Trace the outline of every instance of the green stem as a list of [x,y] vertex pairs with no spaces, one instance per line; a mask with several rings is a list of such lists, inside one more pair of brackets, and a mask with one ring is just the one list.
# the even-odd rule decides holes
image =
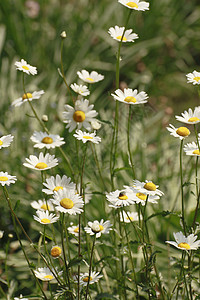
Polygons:
[[128,119],[127,130],[127,134],[128,150],[130,162],[131,163],[132,173],[133,179],[135,179],[135,171],[133,162],[132,157],[130,143],[130,132],[131,116],[131,106],[129,103],[128,107],[129,105],[129,114]]
[[199,204],[200,200],[200,189],[198,187],[198,157],[197,155],[196,162],[195,175],[196,187],[196,191],[197,201],[195,211],[194,217],[192,225],[193,229],[195,229],[195,225],[198,213]]
[[180,170],[181,186],[181,198],[182,214],[182,220],[184,232],[185,236],[186,234],[186,226],[185,221],[184,206],[184,201],[183,186],[183,177],[182,162],[182,157],[183,143],[183,139],[181,140],[180,149]]
[[92,151],[95,161],[96,164],[98,169],[101,180],[103,184],[104,190],[106,190],[106,186],[102,175],[100,166],[96,150],[95,145],[91,145],[93,144],[91,142],[90,144]]
[[90,277],[92,269],[92,261],[94,249],[96,239],[96,235],[95,233],[93,243],[91,251],[90,261],[89,266],[89,272],[88,279],[87,283],[86,290],[85,300],[87,300],[87,299],[89,288]]

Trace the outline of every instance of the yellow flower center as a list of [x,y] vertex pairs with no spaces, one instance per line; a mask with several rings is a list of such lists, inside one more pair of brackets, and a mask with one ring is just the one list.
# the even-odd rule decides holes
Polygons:
[[45,137],[42,139],[42,143],[48,144],[52,144],[53,143],[53,139],[50,137]]
[[200,121],[200,119],[196,117],[191,117],[192,118],[188,119],[188,122],[195,122]]
[[51,256],[54,257],[59,257],[61,255],[62,251],[60,247],[56,246],[52,248],[51,251]]
[[133,221],[133,217],[130,216],[125,218],[128,220],[129,220]]
[[200,81],[200,77],[194,77],[195,82],[196,81]]
[[90,78],[89,76],[88,78],[85,79],[88,80],[92,82],[94,82],[94,79]]
[[190,249],[190,245],[184,242],[179,244],[178,243],[178,247],[183,248],[187,250],[188,250]]
[[89,136],[83,136],[83,138],[88,139],[93,139],[93,137]]
[[83,281],[86,282],[93,280],[92,279],[91,275],[89,279],[89,276],[87,276],[83,278]]
[[51,275],[45,275],[44,278],[47,279],[52,280],[54,277]]
[[42,204],[40,208],[45,210],[49,210],[50,209],[49,205],[46,204]]
[[127,38],[125,37],[123,37],[123,40],[122,37],[123,36],[117,36],[116,38],[121,41],[121,38],[123,42],[124,41],[127,41]]
[[102,225],[99,225],[100,230],[101,232],[104,228]]
[[56,186],[53,190],[53,191],[57,191],[61,189],[62,191],[63,189],[63,187],[61,186]]
[[194,150],[193,153],[194,154],[200,155],[200,151],[198,150]]
[[123,200],[127,200],[128,198],[124,193],[120,193],[118,197],[118,199]]
[[75,122],[79,122],[79,123],[84,121],[86,117],[85,118],[85,113],[82,111],[75,111],[73,115],[73,118]]
[[132,8],[138,8],[138,5],[134,2],[129,2],[125,4]]
[[29,70],[29,67],[27,66],[22,66],[23,69],[28,70]]
[[185,137],[190,135],[190,132],[188,128],[184,127],[179,127],[176,131],[177,134],[181,136]]
[[27,93],[22,96],[22,100],[28,99],[32,98],[32,94],[31,93]]
[[41,222],[46,224],[50,223],[50,220],[46,218],[43,218],[42,220],[41,218]]
[[0,139],[0,146],[4,144],[3,143]]
[[144,188],[150,191],[155,191],[156,189],[156,185],[152,182],[147,182],[144,186]]
[[0,181],[7,181],[8,179],[8,177],[4,176],[0,176]]
[[48,165],[47,164],[43,162],[39,162],[39,163],[35,165],[35,168],[40,169],[44,169],[48,167]]
[[74,204],[72,200],[68,198],[64,198],[60,201],[60,205],[66,209],[70,209],[73,208]]
[[77,226],[74,230],[75,233],[78,233],[79,232],[79,228]]
[[146,195],[142,193],[137,193],[136,196],[141,200],[145,201],[147,199],[147,195]]
[[123,100],[126,102],[131,103],[129,102],[136,103],[137,100],[133,97],[132,96],[128,96]]

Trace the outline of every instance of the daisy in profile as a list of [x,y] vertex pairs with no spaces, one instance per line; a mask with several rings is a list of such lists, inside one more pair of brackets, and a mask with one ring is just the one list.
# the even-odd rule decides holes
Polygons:
[[76,186],[72,181],[71,183],[71,178],[66,176],[66,175],[61,176],[57,174],[54,178],[54,176],[50,176],[52,177],[46,179],[46,183],[43,183],[43,184],[46,188],[41,190],[43,191],[43,192],[49,195],[54,194],[54,192],[59,191],[57,190],[69,189],[75,191]]
[[146,193],[146,194],[154,196],[155,195],[162,196],[164,193],[160,190],[158,188],[159,186],[154,184],[152,181],[150,181],[146,180],[145,182],[141,182],[138,180],[133,180],[133,186],[129,188],[131,188],[134,192],[134,190],[138,190],[141,193]]
[[78,94],[83,95],[81,96],[86,96],[90,95],[90,92],[87,86],[85,85],[78,85],[75,83],[73,84],[70,85],[70,86],[73,90],[75,92]]
[[[55,279],[54,274],[48,269],[50,268],[45,267],[43,268],[39,268],[36,270],[34,270],[35,276],[41,280],[44,281],[50,281],[54,279]],[[62,273],[62,271],[58,272],[58,273],[59,277]],[[51,270],[54,271],[56,270]]]
[[78,237],[79,233],[79,226],[77,225],[73,226],[75,225],[71,226],[67,228],[70,234],[72,234]]
[[97,136],[96,137],[96,132],[93,133],[83,132],[80,130],[76,130],[76,132],[73,136],[77,138],[77,139],[83,141],[81,142],[86,143],[88,141],[93,142],[91,143],[99,144],[101,142],[101,138]]
[[197,144],[198,143],[193,142],[191,143],[189,143],[185,145],[183,149],[186,154],[186,155],[193,156],[200,156],[200,153],[199,148]]
[[185,237],[181,231],[177,233],[173,233],[174,237],[174,238],[176,242],[172,241],[167,241],[165,242],[174,246],[179,249],[184,250],[197,250],[200,246],[200,240],[197,240],[197,236],[196,236],[193,234],[191,234],[186,237]]
[[14,297],[14,300],[30,300],[28,298],[24,298],[22,294],[21,293],[19,297]]
[[24,59],[20,59],[22,60],[18,62],[15,62],[16,69],[22,71],[27,74],[29,75],[32,74],[30,75],[35,75],[37,74],[37,70],[36,67],[34,67],[28,64],[27,63]]
[[8,172],[2,172],[1,170],[0,175],[0,183],[2,186],[7,185],[9,186],[11,183],[15,183],[16,179],[17,181],[16,176],[12,176],[7,173]]
[[82,127],[86,128],[85,129],[90,131],[92,129],[91,124],[92,121],[96,120],[95,117],[99,114],[94,110],[93,109],[94,105],[89,105],[89,101],[86,99],[80,99],[82,100],[77,100],[75,103],[75,107],[70,106],[70,105],[64,105],[66,112],[63,112],[64,121],[62,122],[67,123],[66,129],[67,128],[69,128],[69,132],[72,132],[77,126],[79,130]]
[[100,74],[99,75],[96,71],[92,71],[90,74],[88,71],[84,70],[80,71],[82,72],[78,71],[77,74],[81,80],[85,81],[83,82],[91,83],[95,83],[103,80],[104,78],[104,76]]
[[175,116],[176,119],[181,122],[188,124],[196,124],[200,122],[200,105],[199,107],[195,107],[194,111],[194,113],[190,107],[188,111],[184,111],[184,113],[180,114],[183,116]]
[[[99,275],[99,272],[91,272],[90,277],[89,279],[89,273],[87,272],[85,273],[81,273],[80,276],[80,285],[85,286],[87,286],[89,280],[89,284],[92,284],[98,282],[99,279],[103,277],[103,275]],[[78,282],[77,276],[74,276],[74,282]]]
[[143,193],[136,190],[134,190],[134,199],[135,203],[140,204],[143,206],[147,203],[146,202],[147,200],[149,204],[150,203],[157,204],[158,202],[156,201],[160,199],[161,198],[157,195],[152,195],[147,193]]
[[65,138],[58,136],[60,135],[48,134],[44,132],[37,132],[35,131],[33,135],[32,135],[30,139],[35,143],[34,147],[37,148],[41,149],[44,148],[50,149],[51,148],[59,147],[64,144],[65,144],[64,139]]
[[17,107],[22,105],[24,103],[28,101],[30,101],[40,99],[40,98],[44,93],[44,91],[42,90],[38,91],[34,91],[33,93],[28,92],[21,97],[17,99],[12,102],[12,106],[13,106]]
[[[124,42],[134,42],[134,40],[138,38],[138,35],[136,33],[132,33],[132,29],[126,30],[125,33],[124,32],[125,28],[126,27],[120,27],[116,25],[115,27],[111,27],[108,31],[108,32],[114,40],[116,40],[120,42],[121,40],[121,38],[123,43]],[[122,34],[123,35],[123,40],[122,38]],[[124,33],[124,36],[123,34]]]
[[33,155],[30,155],[29,158],[26,158],[27,163],[22,164],[26,167],[36,170],[40,170],[41,171],[53,168],[54,167],[59,164],[58,163],[58,161],[56,157],[55,159],[55,155],[51,155],[47,153],[44,157],[44,155],[42,152],[39,154],[39,158]]
[[108,234],[111,229],[112,223],[111,225],[110,221],[105,221],[105,223],[103,219],[100,222],[96,220],[93,222],[88,222],[88,226],[84,227],[84,229],[88,234],[92,235],[96,235],[97,239],[98,238],[102,235],[100,234]]
[[58,217],[54,214],[53,213],[49,213],[49,211],[48,210],[44,211],[38,210],[36,212],[37,216],[33,216],[35,220],[44,225],[46,225],[54,223],[58,221],[59,217]]
[[52,246],[51,251],[50,253],[53,258],[55,259],[61,256],[62,252],[61,246],[60,248],[58,245],[54,245],[56,246]]
[[13,139],[15,137],[10,134],[5,136],[0,137],[0,149],[2,148],[9,147],[11,143],[13,140]]
[[192,83],[193,85],[200,84],[200,72],[198,72],[194,70],[193,72],[186,75],[187,79],[187,83]]
[[135,105],[136,104],[142,104],[147,102],[148,95],[143,91],[138,93],[137,89],[133,90],[129,88],[127,90],[125,87],[124,91],[117,89],[115,92],[115,94],[111,94],[114,98],[114,99],[124,103],[127,104]]
[[118,0],[118,2],[127,7],[130,9],[139,10],[137,11],[142,11],[149,10],[149,3],[142,1],[138,0],[134,0],[134,2],[127,0]]
[[168,125],[171,127],[166,127],[167,129],[170,133],[170,135],[174,135],[173,136],[178,138],[182,140],[183,139],[189,136],[190,134],[190,130],[186,127],[182,127],[176,128],[171,124]]
[[[123,222],[127,223],[134,222],[139,220],[139,217],[137,212],[127,212],[129,211],[125,212],[124,209],[122,213],[120,211],[120,221]],[[140,219],[142,219],[141,216]]]
[[110,202],[109,206],[114,208],[118,208],[131,205],[135,203],[134,199],[134,195],[131,191],[124,189],[126,190],[117,190],[113,192],[108,193],[106,196],[107,200]]
[[35,201],[31,202],[31,205],[34,209],[44,211],[48,210],[49,211],[54,211],[54,208],[51,202],[52,201],[46,200],[48,201],[44,200],[37,200],[39,201]]
[[60,212],[67,213],[71,215],[74,215],[79,214],[83,211],[82,206],[83,208],[84,203],[81,196],[75,193],[76,192],[69,189],[70,190],[68,190],[64,188],[63,190],[61,189],[54,193],[53,197],[51,200],[55,206],[55,209]]

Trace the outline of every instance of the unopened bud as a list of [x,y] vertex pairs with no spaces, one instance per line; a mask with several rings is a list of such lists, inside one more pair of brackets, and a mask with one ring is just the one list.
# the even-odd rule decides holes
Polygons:
[[48,120],[48,116],[47,115],[43,115],[42,117],[42,121],[45,122],[49,121]]
[[65,39],[67,35],[66,36],[66,31],[63,31],[60,35],[61,38],[64,39]]
[[9,233],[11,234],[8,234],[9,239],[10,238],[13,238],[13,234]]

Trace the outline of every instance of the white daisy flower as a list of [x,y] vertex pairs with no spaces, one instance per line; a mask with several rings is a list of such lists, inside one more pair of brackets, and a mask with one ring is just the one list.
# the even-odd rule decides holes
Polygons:
[[93,143],[98,144],[101,142],[101,138],[97,136],[96,137],[96,132],[93,133],[83,132],[80,130],[76,130],[76,133],[72,135],[75,137],[79,140],[80,140],[84,143],[87,143],[85,142],[89,141]]
[[[39,268],[36,270],[34,270],[34,272],[37,278],[38,278],[43,281],[50,281],[54,279],[55,279],[54,274],[53,274],[55,270],[51,270],[53,271],[53,273],[48,269],[50,268],[45,267],[43,268]],[[62,273],[62,271],[58,272],[58,273],[59,277]]]
[[169,124],[170,127],[166,127],[167,129],[170,133],[170,135],[174,135],[173,136],[178,138],[182,140],[183,139],[189,136],[190,134],[190,132],[188,128],[184,127],[175,128],[172,124]]
[[56,177],[52,176],[51,177],[46,179],[46,183],[43,183],[43,184],[46,188],[47,189],[42,189],[43,192],[49,195],[54,194],[54,192],[58,191],[59,190],[63,190],[63,188],[74,190],[75,190],[76,186],[72,181],[71,183],[71,178],[66,176],[66,175],[61,176],[57,174]]
[[200,122],[200,105],[199,107],[195,107],[194,111],[194,113],[190,107],[187,113],[187,111],[183,111],[185,112],[181,114],[183,116],[175,116],[176,119],[181,122],[188,124],[196,124]]
[[92,71],[90,74],[88,71],[84,70],[80,71],[82,72],[78,71],[77,74],[81,80],[85,81],[83,82],[91,83],[95,83],[100,81],[104,79],[104,76],[100,74],[99,75],[96,71]]
[[96,120],[95,117],[99,114],[94,110],[93,109],[94,105],[89,105],[89,101],[86,99],[80,99],[82,100],[77,100],[75,103],[75,107],[73,107],[69,105],[65,105],[65,108],[66,112],[63,112],[63,116],[65,120],[62,122],[67,123],[66,129],[67,128],[69,128],[69,132],[72,132],[78,125],[78,129],[79,129],[83,126],[86,130],[91,130],[91,125],[90,123],[95,120]]
[[149,10],[149,3],[142,1],[140,3],[140,0],[134,0],[134,2],[127,0],[118,0],[118,2],[127,7],[131,9],[138,10],[138,11],[142,11]]
[[13,140],[14,136],[13,136],[10,134],[5,136],[0,137],[0,149],[5,147],[9,147],[11,143]]
[[143,207],[146,203],[146,201],[149,203],[157,204],[158,202],[156,201],[160,199],[161,198],[157,195],[153,195],[148,193],[143,193],[135,189],[135,191],[133,188],[134,199],[135,203],[139,204],[140,203]]
[[28,101],[37,100],[35,99],[40,99],[40,98],[44,93],[44,91],[42,90],[38,91],[34,91],[33,93],[28,92],[21,97],[17,99],[12,102],[12,106],[16,106],[14,107],[20,106],[24,103]]
[[[89,284],[92,284],[98,282],[99,279],[103,277],[103,275],[99,275],[99,272],[91,272],[90,277],[89,279],[89,273],[87,272],[85,273],[81,273],[80,276],[80,285],[85,286],[87,286],[89,280]],[[75,282],[77,282],[76,279]]]
[[52,246],[50,254],[51,254],[52,258],[56,259],[57,258],[60,256],[61,256],[62,252],[61,246],[60,248],[58,245],[53,245],[55,246]]
[[27,63],[24,59],[20,59],[22,60],[18,62],[15,62],[15,66],[17,67],[16,69],[24,72],[29,75],[32,74],[30,75],[35,75],[37,74],[37,70],[36,67],[34,67],[28,64]]
[[46,225],[54,223],[58,221],[59,217],[58,217],[54,214],[53,213],[49,213],[49,211],[48,210],[44,211],[38,210],[36,212],[37,216],[33,216],[35,220],[44,225]]
[[97,239],[98,238],[102,235],[100,234],[108,234],[111,229],[112,223],[111,225],[110,221],[105,221],[105,223],[103,219],[102,218],[100,222],[96,220],[93,222],[88,222],[88,226],[84,227],[84,229],[88,234],[92,235],[96,234]]
[[35,131],[33,135],[32,135],[30,139],[35,143],[37,143],[33,146],[36,148],[40,148],[40,149],[44,148],[44,147],[48,149],[52,148],[59,147],[64,144],[65,144],[64,139],[65,138],[58,136],[60,135],[48,134],[44,132],[37,132]]
[[4,231],[0,230],[0,239],[4,238],[3,237]]
[[[165,194],[157,188],[160,186],[154,184],[152,181],[150,181],[146,180],[145,182],[141,182],[138,180],[133,180],[133,186],[128,188],[130,188],[134,191],[135,189],[142,193],[148,194],[154,196],[154,195],[158,195],[161,196]],[[127,186],[125,186],[126,187],[127,189]]]
[[57,165],[58,165],[58,161],[56,157],[55,159],[55,155],[51,155],[47,153],[44,157],[44,155],[42,152],[39,154],[39,158],[33,155],[30,155],[28,159],[27,157],[26,160],[28,163],[23,163],[24,166],[32,169],[41,171],[53,168],[54,167]]
[[195,234],[190,234],[189,236],[185,237],[181,231],[177,233],[173,233],[174,237],[176,241],[177,242],[171,241],[167,241],[165,242],[174,246],[179,249],[184,250],[197,250],[200,246],[200,240],[197,240],[197,236],[193,235]]
[[193,156],[200,156],[200,153],[199,148],[197,144],[198,143],[193,142],[191,143],[189,143],[185,145],[183,149],[186,154],[186,155]]
[[87,96],[90,95],[90,91],[89,91],[87,86],[85,85],[78,85],[75,83],[73,84],[70,85],[70,86],[73,90],[75,92],[83,96]]
[[114,99],[124,103],[127,104],[131,104],[133,105],[138,104],[142,104],[147,102],[148,95],[143,91],[138,93],[137,89],[133,90],[129,88],[127,90],[125,87],[124,92],[122,90],[118,89],[115,91],[115,94],[111,94],[114,98]]
[[200,72],[198,72],[194,70],[193,72],[186,75],[187,79],[187,83],[192,83],[193,85],[200,84]]
[[116,191],[106,194],[106,197],[110,204],[109,206],[115,208],[119,208],[125,206],[131,205],[135,203],[134,199],[133,201],[134,196],[132,192],[127,190],[116,190]]
[[14,297],[14,300],[28,300],[28,298],[24,298],[22,294],[21,293],[19,297]]
[[53,211],[54,209],[53,205],[52,205],[51,201],[47,200],[48,201],[44,200],[37,200],[39,201],[35,201],[31,202],[31,205],[34,209],[44,211],[48,210],[49,211]]
[[[109,28],[108,32],[114,40],[116,40],[120,42],[121,40],[121,38],[123,43],[124,42],[134,42],[134,40],[138,38],[138,35],[136,33],[132,33],[132,29],[126,30],[125,33],[124,32],[125,27],[120,27],[116,25],[117,26]],[[122,35],[123,35],[123,39],[122,39]],[[124,35],[122,34],[124,33]]]
[[67,228],[70,234],[72,234],[78,237],[79,233],[79,226],[78,225],[74,226],[74,225]]
[[8,172],[2,172],[1,170],[0,175],[0,183],[2,186],[7,185],[9,186],[11,183],[15,183],[16,179],[17,181],[16,176],[12,176],[7,173]]
[[[120,211],[120,221],[123,222],[127,223],[134,222],[139,220],[139,217],[137,212],[128,212],[130,211],[125,212],[124,209],[122,213]],[[140,219],[142,219],[141,216]]]
[[84,203],[81,196],[77,194],[75,194],[75,191],[69,190],[68,190],[64,188],[63,190],[61,189],[55,192],[52,199],[51,200],[56,207],[55,208],[57,211],[67,213],[71,215],[74,215],[79,214],[83,211],[82,206],[83,208]]

